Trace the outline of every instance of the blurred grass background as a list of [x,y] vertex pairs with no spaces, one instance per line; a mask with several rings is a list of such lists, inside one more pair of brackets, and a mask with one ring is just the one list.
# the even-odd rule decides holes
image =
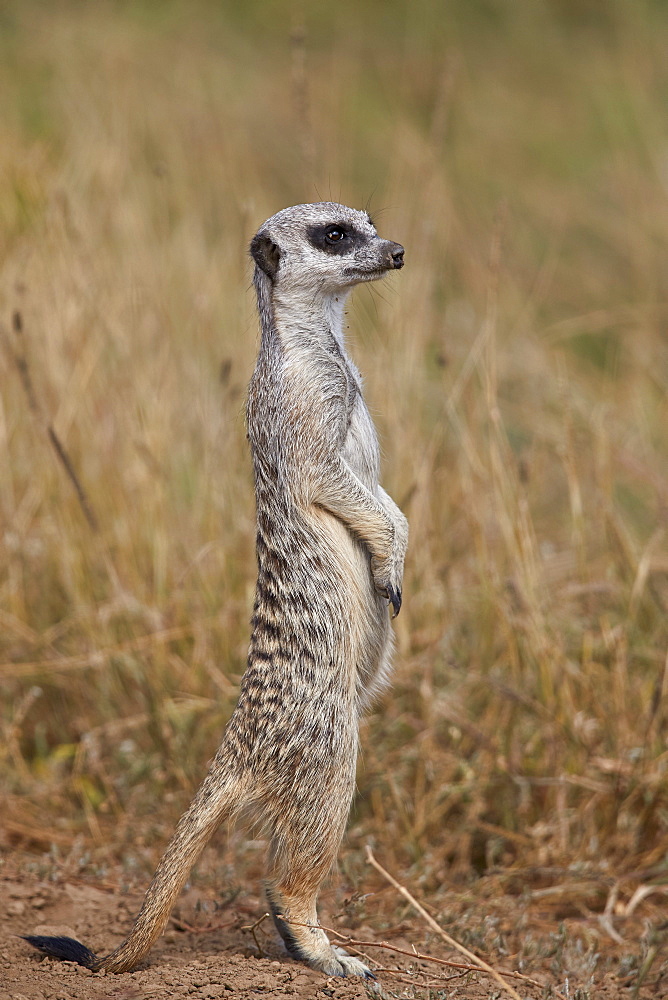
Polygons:
[[262,220],[287,204],[328,198],[372,210],[381,234],[407,246],[407,268],[379,287],[358,289],[350,305],[350,337],[384,446],[384,483],[406,512],[412,528],[394,686],[367,722],[348,853],[371,840],[387,865],[420,873],[425,887],[449,874],[533,865],[661,872],[668,858],[668,255],[668,8],[657,0],[400,0],[299,4],[272,2],[7,0],[0,13],[0,745],[2,845],[103,865],[111,856],[150,868],[217,746],[244,668],[254,577],[253,500],[243,401],[258,345],[246,245]]

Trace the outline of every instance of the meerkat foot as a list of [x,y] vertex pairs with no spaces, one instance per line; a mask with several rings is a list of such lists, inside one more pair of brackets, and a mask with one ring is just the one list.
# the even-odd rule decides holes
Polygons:
[[356,976],[371,980],[376,978],[372,971],[359,959],[351,955],[342,948],[326,942],[325,946],[320,949],[318,954],[308,954],[304,949],[298,957],[313,969],[331,977],[339,977]]
[[314,902],[312,907],[305,907],[298,918],[293,908],[288,908],[278,904],[275,891],[268,887],[267,895],[275,925],[281,936],[288,952],[294,958],[305,963],[311,968],[328,976],[357,976],[367,979],[376,979],[370,969],[361,961],[338,946],[333,946],[325,932],[319,925]]
[[343,973],[333,973],[341,975],[348,976],[352,975],[361,977],[372,980],[376,979],[374,974],[361,960],[356,957],[351,955],[342,948],[338,946],[331,946],[337,961],[344,969]]

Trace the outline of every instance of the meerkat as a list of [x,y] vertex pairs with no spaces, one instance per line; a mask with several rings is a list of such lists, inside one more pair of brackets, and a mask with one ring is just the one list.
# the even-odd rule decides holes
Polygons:
[[130,934],[111,954],[100,958],[72,938],[25,937],[45,954],[116,974],[134,969],[160,935],[194,863],[220,823],[246,813],[263,824],[269,844],[266,892],[273,919],[289,954],[327,975],[374,977],[363,961],[332,945],[319,925],[316,904],[318,891],[338,855],[354,791],[360,715],[387,681],[393,642],[389,618],[399,614],[408,528],[406,519],[379,483],[379,448],[375,429],[363,397],[360,374],[346,352],[343,309],[353,286],[380,278],[404,264],[404,247],[379,237],[369,215],[331,202],[287,207],[266,221],[250,243],[262,339],[248,394],[247,427],[252,454],[257,510],[257,581],[247,668],[241,682],[240,696],[209,771],[161,859]]

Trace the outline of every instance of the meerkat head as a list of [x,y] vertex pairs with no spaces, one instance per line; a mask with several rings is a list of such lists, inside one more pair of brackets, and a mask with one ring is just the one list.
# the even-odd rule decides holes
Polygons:
[[379,237],[368,214],[336,203],[324,202],[294,206],[280,211],[265,222],[251,242],[250,251],[257,267],[277,289],[302,289],[326,295],[343,294],[358,283],[379,279],[392,270],[401,268],[404,263],[404,250],[401,245]]

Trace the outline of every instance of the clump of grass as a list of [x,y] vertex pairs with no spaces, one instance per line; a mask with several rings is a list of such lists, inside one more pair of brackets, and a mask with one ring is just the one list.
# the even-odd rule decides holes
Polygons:
[[[254,570],[251,478],[243,418],[244,393],[257,345],[246,243],[261,220],[285,204],[324,197],[381,207],[379,230],[406,245],[408,266],[392,284],[358,291],[350,312],[354,347],[383,439],[386,485],[409,515],[412,529],[395,685],[368,721],[351,846],[373,839],[394,871],[415,864],[428,886],[454,873],[533,865],[544,871],[577,865],[604,876],[665,866],[668,813],[666,762],[668,647],[666,289],[665,102],[668,74],[661,52],[668,26],[658,5],[611,4],[603,24],[588,19],[577,5],[543,4],[411,5],[377,31],[379,7],[345,2],[268,31],[258,6],[166,5],[160,18],[146,7],[9,4],[0,67],[4,111],[0,126],[0,316],[6,333],[0,355],[0,635],[2,807],[7,843],[66,851],[82,836],[93,858],[159,841],[189,798],[229,714],[244,665]],[[588,904],[604,908],[607,889]]]

